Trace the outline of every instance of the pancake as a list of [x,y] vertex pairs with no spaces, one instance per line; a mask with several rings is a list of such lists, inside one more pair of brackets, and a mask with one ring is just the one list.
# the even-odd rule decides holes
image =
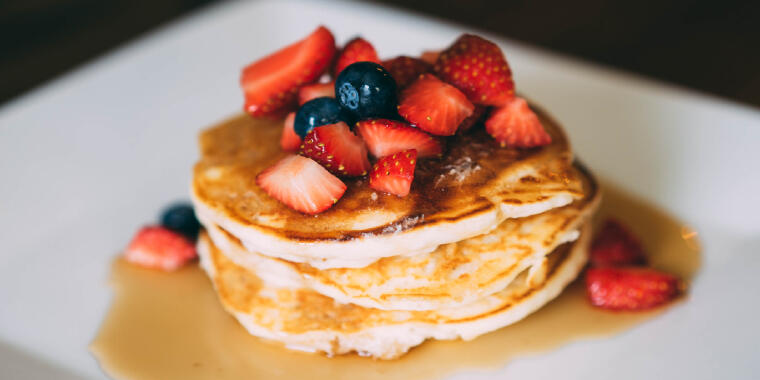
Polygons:
[[204,222],[211,239],[231,261],[259,275],[266,284],[271,286],[312,289],[339,302],[386,310],[431,310],[461,306],[502,290],[525,270],[530,268],[534,276],[539,276],[547,255],[560,245],[575,240],[582,225],[597,208],[600,196],[593,179],[582,175],[586,198],[538,215],[506,220],[490,233],[458,242],[441,245],[431,253],[412,256],[395,256],[382,259],[362,268],[338,268],[318,270],[307,264],[290,262],[247,251],[235,237],[218,226]]
[[385,359],[395,358],[429,338],[444,340],[461,338],[467,340],[518,321],[556,297],[581,271],[587,260],[590,230],[587,223],[576,242],[563,244],[549,255],[546,274],[540,282],[527,281],[528,275],[525,271],[505,289],[463,307],[430,311],[387,311],[340,303],[313,290],[270,287],[252,272],[233,263],[203,234],[199,240],[199,251],[202,266],[211,278],[223,306],[253,335],[280,342],[292,349],[321,352],[331,355],[355,351],[362,355]]
[[481,127],[463,136],[449,139],[446,153],[440,158],[419,160],[410,194],[402,198],[375,191],[368,186],[365,179],[346,180],[347,190],[338,203],[324,213],[314,216],[298,213],[270,197],[254,183],[256,175],[286,155],[279,147],[281,122],[239,116],[203,132],[200,138],[201,159],[195,166],[191,192],[196,212],[202,218],[223,228],[239,239],[248,250],[296,262],[306,263],[317,269],[341,267],[363,267],[384,257],[430,252],[438,246],[483,234],[495,228],[506,219],[533,215],[566,205],[584,196],[580,179],[572,167],[572,153],[567,139],[560,127],[542,111],[534,110],[553,140],[550,145],[531,149],[501,148]]

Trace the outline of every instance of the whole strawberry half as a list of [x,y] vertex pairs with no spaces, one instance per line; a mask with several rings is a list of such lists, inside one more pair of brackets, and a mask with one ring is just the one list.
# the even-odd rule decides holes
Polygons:
[[308,214],[318,214],[332,207],[342,196],[347,188],[345,184],[315,161],[303,156],[289,155],[281,160],[271,167],[261,172],[256,178],[256,184],[271,196],[294,210]]
[[615,266],[646,265],[646,260],[642,248],[638,240],[621,224],[615,220],[607,220],[593,242],[591,247],[590,260],[591,265],[596,266]]
[[302,105],[310,100],[321,97],[328,97],[335,98],[334,82],[329,82],[327,83],[316,83],[302,86],[299,90],[298,95],[298,99],[299,105]]
[[386,119],[373,119],[371,120],[364,120],[357,123],[356,130],[357,134],[364,140],[370,153],[375,157],[381,157],[391,155],[398,152],[410,149],[415,149],[419,158],[426,157],[437,156],[442,153],[442,146],[441,141],[420,129],[411,126],[404,122]]
[[461,123],[473,113],[475,107],[462,92],[450,85],[443,82],[431,74],[424,74],[401,92],[398,111],[403,118],[421,129],[435,135],[448,136],[454,134]]
[[343,176],[365,176],[371,167],[367,155],[367,149],[364,141],[355,135],[343,121],[338,123],[316,127],[305,136],[300,152],[304,156],[311,158],[333,173]]
[[374,62],[379,64],[380,60],[376,51],[372,44],[360,37],[356,37],[346,44],[336,60],[333,72],[336,77],[344,69],[348,66],[353,63],[364,61]]
[[280,144],[282,149],[286,151],[296,151],[299,149],[302,142],[301,138],[295,133],[294,128],[295,112],[290,112],[286,117],[283,124],[283,131],[281,137]]
[[184,265],[188,261],[197,257],[195,246],[186,238],[182,235],[165,227],[157,226],[151,226],[140,229],[124,252],[125,259],[129,262],[148,268],[160,269],[166,271],[173,271]]
[[649,309],[663,304],[675,298],[681,291],[682,285],[679,279],[672,275],[649,268],[629,267],[604,267],[602,268],[591,268],[587,270],[585,279],[587,294],[592,304],[597,307],[614,310],[624,310],[633,311]]
[[464,34],[438,56],[434,66],[434,72],[443,80],[455,86],[465,93],[470,101],[477,104],[499,106],[503,104],[514,96],[514,85],[511,70],[501,49],[494,43],[476,35]]
[[396,82],[398,90],[401,90],[418,78],[421,74],[429,72],[432,68],[431,64],[420,59],[404,56],[400,56],[382,62],[382,66],[389,72]]
[[502,106],[493,109],[485,122],[486,131],[503,146],[519,148],[530,148],[550,144],[552,140],[550,135],[546,132],[537,116],[530,108],[527,102],[523,98],[515,97]]
[[320,26],[309,36],[251,64],[244,68],[240,79],[245,98],[244,110],[253,116],[267,116],[282,115],[295,109],[297,102],[297,93],[301,86],[315,81],[328,69],[336,51],[334,38],[331,32],[324,27]]
[[381,157],[373,167],[369,177],[369,186],[373,189],[393,194],[402,197],[408,195],[414,176],[417,154],[416,150],[410,149],[387,156]]

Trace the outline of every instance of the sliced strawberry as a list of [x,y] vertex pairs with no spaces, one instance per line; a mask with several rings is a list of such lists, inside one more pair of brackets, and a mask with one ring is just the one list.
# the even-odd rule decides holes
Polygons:
[[436,50],[427,50],[422,53],[420,57],[421,60],[433,65],[435,64],[441,52]]
[[335,97],[334,86],[334,82],[330,82],[328,83],[317,83],[306,85],[300,88],[298,93],[298,97],[299,105],[302,105],[308,101],[320,97]]
[[295,155],[289,155],[271,167],[261,172],[256,178],[257,185],[274,198],[295,210],[308,214],[318,214],[332,207],[342,196],[347,188],[345,184],[316,162],[306,157]]
[[330,31],[324,27],[320,26],[309,36],[247,66],[242,70],[241,83],[245,97],[245,104],[244,109],[253,116],[264,116],[283,115],[288,112],[295,110],[298,90],[300,86],[316,81],[328,68],[336,51],[334,38]]
[[383,61],[382,66],[389,72],[396,82],[398,89],[403,89],[417,79],[421,74],[429,72],[432,68],[431,64],[419,59],[405,56],[401,56],[385,61]]
[[550,135],[545,131],[538,118],[530,108],[525,100],[521,98],[515,97],[503,106],[492,110],[488,118],[485,123],[486,131],[503,146],[522,148],[528,148],[550,144],[552,140]]
[[335,124],[326,125],[315,128],[306,135],[300,151],[302,155],[312,158],[333,173],[344,176],[361,176],[366,175],[371,166],[367,157],[367,149],[364,142],[350,131],[349,127],[342,121]]
[[514,96],[514,84],[510,68],[501,50],[496,44],[475,35],[463,34],[452,45],[441,53],[436,62],[434,68],[435,73],[443,80],[455,86],[465,93],[472,102],[478,104],[499,106],[503,104]]
[[379,159],[372,169],[369,177],[370,181],[369,186],[373,189],[394,194],[401,197],[408,195],[414,176],[417,154],[416,150],[411,149],[399,152]]
[[404,122],[386,119],[373,119],[358,122],[355,129],[358,135],[364,140],[370,153],[375,157],[381,157],[390,155],[405,150],[412,149],[416,150],[419,158],[434,156],[439,156],[442,152],[441,141],[418,128],[413,127]]
[[488,107],[480,105],[476,105],[473,113],[460,124],[457,130],[457,134],[463,134],[470,130],[474,126],[483,119],[488,109]]
[[367,41],[360,37],[356,37],[347,43],[338,57],[336,61],[333,73],[337,76],[341,71],[351,64],[356,62],[367,61],[374,62],[379,64],[380,60],[373,46]]
[[613,266],[646,265],[646,260],[642,248],[639,242],[625,227],[615,220],[607,220],[598,234],[592,244],[590,255],[590,261],[593,266]]
[[301,138],[295,133],[294,128],[295,112],[290,112],[285,119],[284,124],[283,130],[280,142],[282,149],[286,151],[296,151],[299,149],[302,142]]
[[682,285],[679,279],[672,275],[648,268],[630,267],[614,268],[610,267],[602,268],[589,268],[586,274],[586,290],[592,305],[602,308],[616,310],[645,310],[665,303],[673,299],[680,293]]
[[195,246],[186,238],[182,235],[165,227],[157,226],[150,226],[140,229],[125,251],[124,256],[127,261],[144,267],[171,271],[175,270],[197,256]]
[[399,114],[412,124],[432,134],[446,136],[454,134],[460,124],[474,112],[474,106],[461,91],[450,85],[443,82],[431,74],[424,74],[402,91],[398,108]]

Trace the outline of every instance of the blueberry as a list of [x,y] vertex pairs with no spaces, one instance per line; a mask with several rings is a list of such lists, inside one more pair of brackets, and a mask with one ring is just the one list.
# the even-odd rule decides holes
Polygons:
[[294,126],[294,130],[301,138],[305,138],[309,131],[316,127],[329,124],[333,124],[343,120],[351,126],[352,122],[350,115],[340,107],[339,103],[334,98],[326,97],[319,97],[311,100],[303,104],[298,110],[295,117]]
[[200,224],[196,217],[192,206],[186,203],[178,203],[171,206],[164,211],[161,216],[161,223],[164,227],[168,228],[185,236],[194,241],[196,239],[200,229]]
[[395,114],[397,106],[396,83],[389,73],[381,65],[371,62],[356,62],[346,67],[338,76],[335,83],[335,91],[336,97],[341,106],[347,110],[357,119],[380,117],[387,117]]

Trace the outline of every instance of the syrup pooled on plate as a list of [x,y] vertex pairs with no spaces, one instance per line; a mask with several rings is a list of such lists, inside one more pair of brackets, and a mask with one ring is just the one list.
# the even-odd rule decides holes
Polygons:
[[[174,273],[167,273],[140,268],[118,259],[113,263],[111,280],[115,293],[113,303],[90,349],[108,374],[117,379],[190,379],[291,378],[334,379],[438,379],[461,371],[502,367],[522,356],[552,350],[572,342],[613,336],[679,306],[688,293],[673,304],[650,311],[633,313],[605,311],[591,307],[585,297],[582,278],[575,281],[556,299],[519,322],[469,341],[428,341],[397,360],[383,361],[351,355],[329,358],[322,355],[295,352],[252,336],[222,309],[209,280],[197,265],[191,265]],[[629,196],[609,185],[602,185],[604,200],[596,222],[612,217],[619,219],[640,237],[652,267],[678,275],[688,283],[696,273],[700,264],[699,250],[695,232],[665,213]]]

